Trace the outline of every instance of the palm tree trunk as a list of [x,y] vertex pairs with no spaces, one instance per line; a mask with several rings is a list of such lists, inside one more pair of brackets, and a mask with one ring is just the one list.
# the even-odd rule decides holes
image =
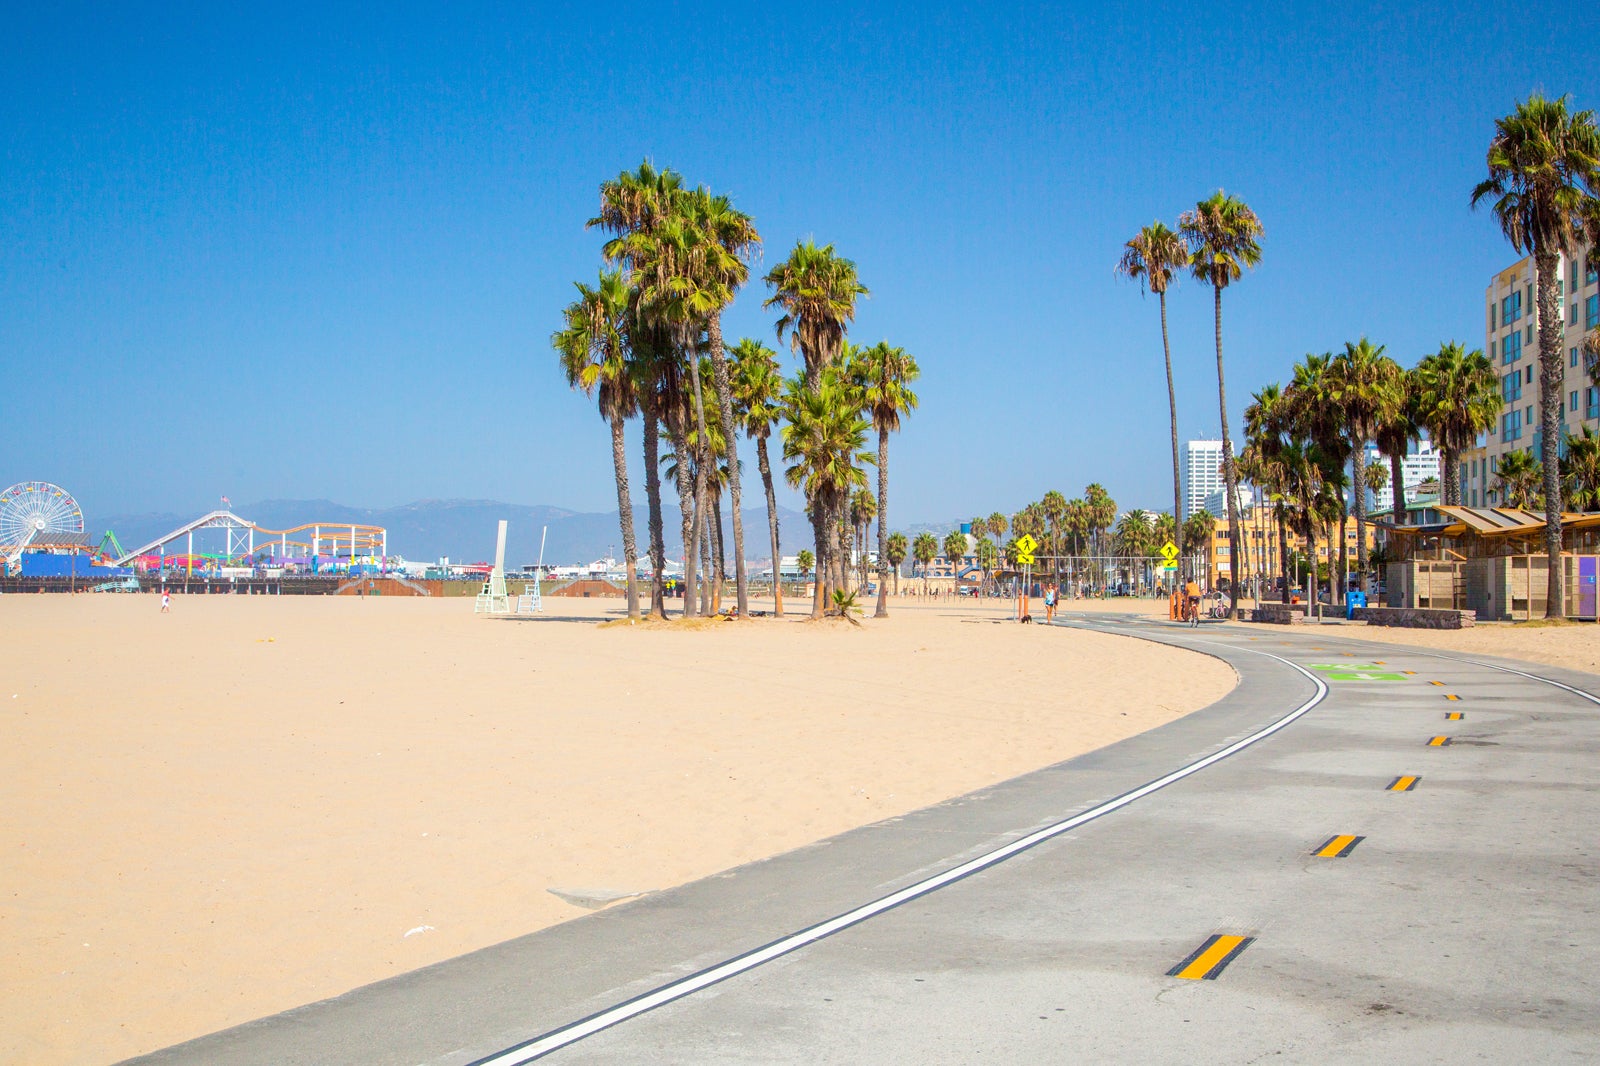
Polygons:
[[[1174,502],[1173,515],[1176,529],[1181,531],[1183,523],[1178,428],[1174,381],[1171,360],[1164,288],[1159,294],[1160,314],[1167,385],[1169,401]],[[1179,580],[1181,584],[1183,575],[1180,569]]]
[[1368,590],[1367,578],[1368,562],[1368,553],[1366,543],[1367,514],[1366,509],[1366,444],[1364,439],[1355,439],[1357,434],[1351,433],[1356,445],[1353,455],[1353,470],[1356,501],[1357,553],[1359,587],[1364,596]]
[[1230,616],[1235,622],[1240,619],[1238,596],[1238,571],[1239,519],[1236,495],[1237,473],[1234,460],[1225,394],[1222,334],[1222,290],[1220,286],[1213,286],[1214,296],[1215,340],[1223,450],[1223,470],[1226,495],[1226,511],[1229,522],[1230,566]]
[[888,590],[887,549],[888,476],[887,471],[888,431],[886,427],[879,427],[877,520],[878,524],[878,594],[874,618],[888,618],[887,601]]
[[1289,561],[1287,552],[1288,536],[1287,523],[1283,516],[1279,515],[1277,520],[1279,539],[1279,547],[1280,571],[1283,580],[1282,595],[1282,601],[1285,605],[1290,602],[1290,588],[1292,581],[1288,571]]
[[719,487],[714,487],[712,493],[711,513],[712,527],[712,540],[715,550],[715,580],[713,584],[712,605],[713,613],[717,613],[720,608],[720,597],[726,578],[726,565],[723,523],[721,507],[722,494]]
[[683,617],[691,617],[695,614],[696,554],[698,547],[696,536],[697,529],[692,464],[681,415],[669,421],[676,461],[675,479],[679,498],[683,560]]
[[653,396],[647,396],[642,405],[644,418],[644,444],[648,518],[652,572],[649,617],[665,620],[665,582],[663,571],[665,561],[663,521],[660,492],[659,453],[659,418]]
[[1443,483],[1441,487],[1441,497],[1446,505],[1460,505],[1458,475],[1459,463],[1458,450],[1452,447],[1446,446],[1443,450]]
[[827,525],[830,520],[830,508],[825,492],[819,491],[811,504],[809,516],[812,522],[814,543],[814,590],[812,610],[812,619],[823,618],[827,597],[826,588],[829,569]]
[[774,489],[765,436],[761,436],[757,438],[758,464],[763,481],[768,515],[772,557],[773,577],[773,592],[775,604],[775,617],[782,617],[783,613],[781,582],[781,564],[779,522],[776,507]]
[[1562,431],[1560,425],[1564,371],[1562,360],[1563,325],[1556,292],[1559,257],[1553,250],[1541,247],[1536,252],[1540,377],[1541,381],[1540,410],[1542,441],[1543,486],[1545,500],[1545,541],[1548,564],[1546,618],[1565,618],[1564,593],[1562,507],[1559,458]]
[[727,448],[728,482],[730,497],[737,606],[740,618],[748,618],[748,582],[742,523],[742,494],[736,441],[738,436],[734,419],[728,366],[723,345],[719,311],[711,315],[707,323],[715,388]]
[[1393,524],[1402,525],[1406,523],[1406,502],[1403,478],[1404,470],[1402,453],[1389,456],[1392,491],[1391,519]]
[[614,468],[617,491],[621,532],[624,550],[627,585],[627,601],[628,619],[635,620],[639,619],[639,601],[636,577],[637,552],[628,476],[626,467],[624,421],[619,415],[613,415],[611,422]]
[[[696,528],[697,537],[702,535],[706,527],[707,518],[702,509],[706,501],[706,478],[714,463],[705,421],[703,388],[701,379],[699,354],[691,340],[686,336],[683,349],[689,364],[696,434],[695,463],[696,475],[695,480],[696,506],[700,524]],[[709,602],[709,598],[702,595],[702,602]]]
[[[1341,499],[1339,505],[1339,605],[1344,605],[1344,594],[1349,591],[1346,579],[1350,572],[1350,539],[1348,535],[1350,526],[1350,510]],[[1329,595],[1328,602],[1333,603],[1334,599]]]

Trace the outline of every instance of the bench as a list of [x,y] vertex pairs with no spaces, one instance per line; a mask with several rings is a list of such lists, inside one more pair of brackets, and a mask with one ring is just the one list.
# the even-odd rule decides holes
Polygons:
[[1358,607],[1353,610],[1353,620],[1363,621],[1370,625],[1409,628],[1438,629],[1452,630],[1472,627],[1475,623],[1476,610],[1461,609],[1387,607]]
[[1256,623],[1279,624],[1303,624],[1306,620],[1306,604],[1262,603],[1251,610],[1249,621]]

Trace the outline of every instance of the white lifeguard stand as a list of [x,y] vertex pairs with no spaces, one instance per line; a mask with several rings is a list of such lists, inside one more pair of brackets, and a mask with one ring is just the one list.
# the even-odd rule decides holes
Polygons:
[[542,529],[540,552],[532,581],[526,583],[516,605],[516,613],[542,613],[542,597],[540,587],[542,575],[542,561],[548,527]]
[[475,613],[494,614],[511,614],[511,607],[507,591],[504,570],[504,555],[507,526],[507,520],[500,520],[498,524],[497,546],[494,566],[489,577],[477,598],[474,609]]

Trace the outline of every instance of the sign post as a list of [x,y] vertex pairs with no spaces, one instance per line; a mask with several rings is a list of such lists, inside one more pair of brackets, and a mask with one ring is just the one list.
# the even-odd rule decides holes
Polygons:
[[1023,569],[1023,582],[1019,601],[1018,620],[1020,621],[1028,616],[1028,600],[1031,581],[1031,566],[1034,560],[1034,552],[1038,545],[1037,540],[1029,534],[1025,533],[1016,542],[1017,552],[1016,561]]

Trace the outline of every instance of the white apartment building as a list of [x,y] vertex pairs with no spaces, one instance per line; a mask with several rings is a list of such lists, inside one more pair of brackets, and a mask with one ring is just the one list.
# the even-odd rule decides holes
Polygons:
[[[1442,468],[1442,454],[1434,449],[1430,441],[1424,441],[1402,459],[1402,475],[1407,501],[1413,500],[1418,496],[1417,489],[1424,481],[1440,479]],[[1394,496],[1392,484],[1386,483],[1382,489],[1368,492],[1368,512],[1389,510],[1393,508]],[[1390,471],[1389,459],[1369,443],[1367,451],[1367,465],[1381,465],[1386,472]]]
[[[1205,497],[1198,508],[1189,510],[1185,514],[1192,514],[1199,510],[1207,511],[1218,519],[1228,519],[1226,487],[1219,487],[1216,491]],[[1249,511],[1253,505],[1255,496],[1254,489],[1249,482],[1241,481],[1236,487],[1235,499],[1238,513],[1242,515]]]
[[1186,515],[1207,509],[1206,502],[1209,496],[1223,492],[1224,484],[1221,468],[1223,453],[1221,440],[1193,440],[1185,442],[1182,468],[1183,496]]
[[[1495,465],[1510,451],[1529,450],[1537,460],[1542,457],[1539,409],[1538,355],[1539,347],[1533,258],[1526,257],[1496,274],[1485,292],[1486,353],[1501,376],[1502,409],[1496,428],[1480,439],[1480,447],[1462,455],[1460,478],[1463,503],[1468,506],[1495,506],[1503,503],[1496,492]],[[1563,380],[1561,411],[1563,434],[1576,434],[1584,424],[1600,431],[1600,389],[1591,382],[1583,353],[1583,335],[1600,325],[1600,250],[1581,249],[1572,257],[1561,256],[1557,272],[1558,296],[1562,321]]]

